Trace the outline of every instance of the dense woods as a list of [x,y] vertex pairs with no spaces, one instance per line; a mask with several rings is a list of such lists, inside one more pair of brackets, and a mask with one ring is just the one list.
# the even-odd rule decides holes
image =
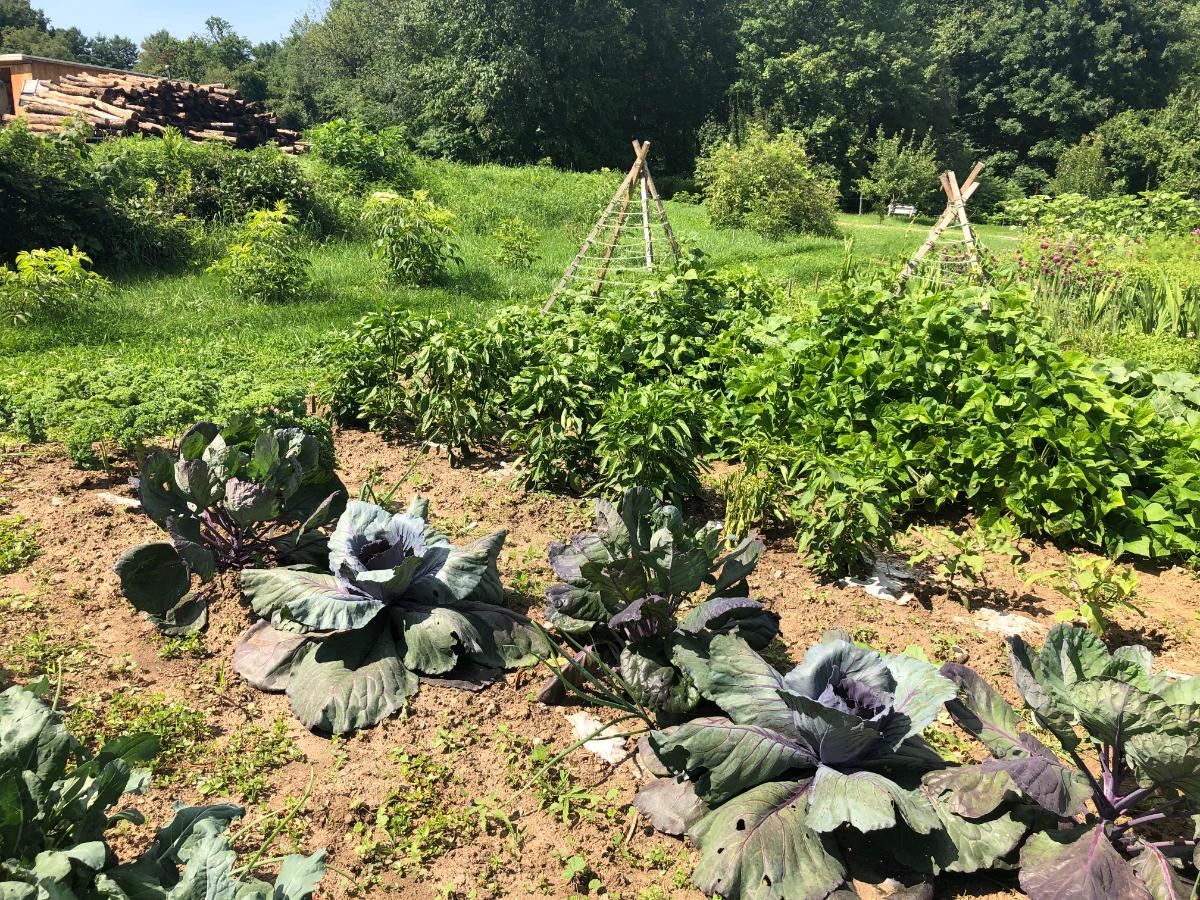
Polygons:
[[1102,137],[1115,188],[1169,187],[1191,193],[1197,188],[1196,99],[1186,89],[1200,71],[1200,5],[1193,0],[1084,0],[1066,5],[1034,0],[999,0],[966,10],[935,0],[897,4],[880,0],[765,2],[761,0],[664,0],[651,4],[612,0],[333,0],[321,18],[302,18],[278,41],[255,44],[221,18],[209,18],[204,33],[183,37],[155,31],[134,54],[131,42],[52,26],[27,0],[0,0],[0,45],[5,50],[71,57],[194,81],[230,83],[248,100],[265,100],[287,126],[302,127],[337,116],[404,127],[414,148],[431,155],[470,161],[527,162],[547,158],[566,168],[594,168],[624,157],[629,136],[653,134],[664,172],[688,173],[704,140],[758,123],[775,132],[790,128],[804,138],[814,162],[837,167],[845,194],[865,172],[876,133],[931,134],[940,159],[953,165],[980,158],[1019,192],[1043,190],[1054,176],[1057,159],[1097,131]]

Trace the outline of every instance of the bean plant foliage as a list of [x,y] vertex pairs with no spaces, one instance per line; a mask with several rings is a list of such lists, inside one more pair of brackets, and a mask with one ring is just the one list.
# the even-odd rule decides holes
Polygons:
[[1001,864],[1017,847],[1027,827],[1002,808],[966,816],[954,808],[954,797],[923,790],[922,778],[947,766],[920,736],[957,692],[955,684],[926,662],[905,655],[885,656],[851,643],[844,632],[830,632],[786,675],[778,673],[738,634],[713,636],[705,661],[689,670],[715,711],[678,726],[651,732],[643,748],[648,766],[662,776],[642,789],[635,803],[659,830],[691,836],[703,853],[692,879],[706,893],[739,898],[823,898],[844,887],[853,859],[892,860],[895,868],[928,878],[943,872],[967,873]]
[[[596,501],[596,529],[549,546],[549,563],[560,581],[546,591],[545,620],[583,645],[577,663],[582,666],[590,653],[618,667],[636,702],[666,716],[677,716],[693,710],[702,698],[684,660],[696,660],[714,634],[737,632],[758,649],[765,647],[778,633],[778,617],[748,596],[747,576],[755,569],[765,545],[751,536],[728,546],[722,524],[711,521],[697,530],[687,527],[678,508],[658,503],[650,491],[638,488],[627,491],[617,506],[603,500]],[[558,694],[551,685],[542,695],[546,700]]]
[[238,869],[227,830],[244,811],[235,805],[176,806],[173,818],[158,830],[152,846],[134,860],[120,863],[105,834],[122,821],[142,825],[146,820],[136,809],[118,806],[127,795],[144,793],[150,782],[150,772],[141,766],[158,753],[158,739],[144,732],[114,739],[92,755],[66,729],[60,715],[38,698],[50,687],[44,682],[35,688],[12,687],[0,694],[0,896],[10,900],[91,900],[190,900],[197,897],[235,897],[244,900],[309,900],[325,872],[325,851],[284,857],[273,885]]
[[1025,728],[1016,711],[974,671],[960,664],[947,664],[941,671],[958,685],[960,695],[947,706],[957,723],[982,741],[992,756],[983,763],[932,775],[931,785],[952,792],[951,808],[966,816],[987,816],[1015,795],[1048,820],[1048,828],[1030,836],[1020,854],[1020,884],[1032,900],[1071,900],[1107,896],[1146,900],[1170,900],[1194,896],[1199,855],[1196,850],[1200,807],[1200,733],[1196,726],[1200,677],[1171,678],[1153,672],[1153,657],[1144,646],[1124,646],[1111,653],[1088,629],[1058,625],[1051,631],[1039,652],[1017,637],[1009,641],[1013,681],[1034,721],[1060,744],[1067,763]]
[[315,438],[297,428],[267,429],[251,434],[205,422],[196,424],[182,436],[176,456],[160,449],[148,453],[139,477],[139,495],[144,512],[169,535],[170,540],[141,545],[124,553],[114,566],[126,598],[167,634],[184,634],[203,628],[207,621],[208,593],[203,589],[192,590],[193,578],[209,583],[216,573],[267,563],[300,564],[323,560],[328,551],[324,527],[333,522],[345,507],[346,495],[340,480],[322,465],[320,446]]
[[419,687],[418,676],[448,676],[458,681],[488,681],[501,670],[532,665],[549,653],[545,637],[523,616],[505,607],[496,563],[506,532],[496,532],[459,549],[428,523],[428,502],[416,497],[408,511],[399,515],[363,500],[350,501],[330,537],[327,567],[303,566],[243,570],[242,589],[261,620],[246,633],[234,653],[234,669],[260,690],[286,691],[293,711],[308,728],[337,734],[373,725],[402,708]]

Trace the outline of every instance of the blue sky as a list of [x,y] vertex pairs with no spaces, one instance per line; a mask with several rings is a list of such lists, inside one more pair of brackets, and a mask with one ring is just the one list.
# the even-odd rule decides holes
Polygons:
[[138,43],[148,34],[165,27],[178,36],[186,36],[203,30],[204,22],[210,16],[217,15],[231,22],[237,32],[256,42],[275,39],[288,32],[294,20],[302,15],[319,13],[327,4],[322,0],[194,0],[190,2],[151,2],[147,0],[33,0],[32,6],[43,9],[55,27],[76,26],[89,35],[98,33],[126,35]]

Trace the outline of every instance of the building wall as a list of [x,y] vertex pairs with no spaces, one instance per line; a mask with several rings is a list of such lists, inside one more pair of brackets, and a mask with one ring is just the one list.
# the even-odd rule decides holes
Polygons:
[[106,71],[93,66],[68,62],[55,62],[31,60],[10,64],[0,65],[0,80],[8,80],[8,104],[18,116],[23,114],[18,102],[24,83],[30,79],[52,81],[63,75],[70,74],[82,74],[101,75]]

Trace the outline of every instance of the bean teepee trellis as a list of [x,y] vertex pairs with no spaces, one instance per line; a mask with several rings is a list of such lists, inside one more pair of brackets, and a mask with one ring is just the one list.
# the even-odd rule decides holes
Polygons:
[[[599,297],[606,285],[629,286],[637,283],[629,279],[638,271],[653,270],[655,265],[655,229],[659,230],[676,261],[680,259],[680,248],[647,162],[650,143],[634,140],[635,160],[627,175],[552,292],[543,309],[543,314],[549,311],[557,299],[571,285],[586,289],[595,297]],[[632,210],[635,200],[640,201],[640,220]]]
[[[983,271],[978,243],[966,210],[966,203],[979,187],[979,176],[984,167],[984,163],[977,163],[961,186],[952,170],[940,174],[940,182],[948,200],[947,207],[931,230],[926,240],[900,273],[897,290],[916,272],[921,262],[930,252],[939,247],[954,247],[957,254],[953,257],[941,260],[945,264],[964,266],[973,275],[981,275]],[[961,231],[961,239],[944,239],[947,231],[956,223]]]

